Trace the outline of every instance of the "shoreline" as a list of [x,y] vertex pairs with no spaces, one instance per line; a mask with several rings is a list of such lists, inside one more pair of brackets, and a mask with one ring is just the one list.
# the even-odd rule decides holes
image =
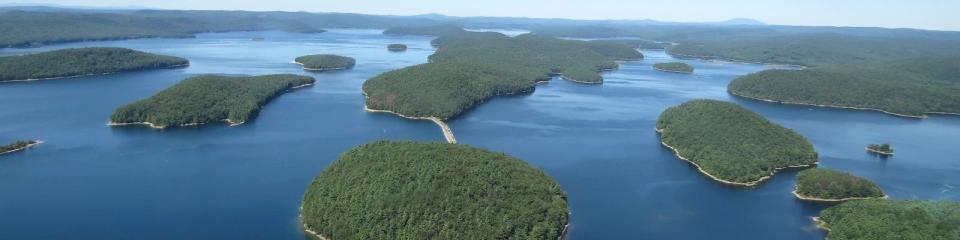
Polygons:
[[659,68],[655,66],[652,67],[652,68],[659,71],[673,73],[687,74],[691,74],[695,73],[693,71],[689,72],[679,71],[665,69]]
[[892,156],[896,153],[892,152],[885,152],[877,150],[871,149],[868,147],[865,149],[869,152],[885,156]]
[[301,212],[298,216],[299,219],[302,227],[303,227],[304,232],[308,233],[320,239],[321,240],[331,240],[320,234],[320,233],[309,228],[305,222],[303,221],[302,208],[303,208],[301,203],[300,212]]
[[853,200],[879,199],[888,199],[890,195],[885,195],[881,197],[852,197],[836,199],[829,199],[813,197],[804,195],[799,193],[798,190],[799,185],[791,192],[795,197],[801,200],[820,202],[843,202]]
[[[726,184],[738,186],[750,187],[754,187],[767,180],[772,178],[778,171],[791,168],[804,168],[814,166],[819,164],[819,160],[811,164],[801,165],[792,165],[784,167],[779,167],[768,173],[768,175],[760,178],[754,181],[748,182],[737,182],[725,180],[715,176],[705,171],[701,166],[694,162],[682,156],[679,151],[675,148],[662,141],[662,135],[661,137],[661,144],[666,147],[671,149],[678,158],[687,162],[691,164],[697,168],[697,170],[716,181]],[[655,127],[655,132],[662,133],[663,129],[656,129]]]
[[[170,126],[163,126],[159,125],[149,122],[131,122],[121,123],[113,122],[108,120],[107,126],[114,127],[118,127],[138,125],[146,125],[151,128],[156,129],[164,129],[172,127],[196,127],[210,123],[211,122],[197,123],[187,123],[178,125]],[[235,122],[229,119],[224,119],[217,122],[224,122],[231,127],[238,126],[243,124],[246,122]]]
[[812,219],[816,225],[817,228],[828,232],[832,230],[829,228],[828,227],[826,222],[820,219],[820,217],[812,217]]
[[0,83],[11,82],[27,82],[47,80],[65,79],[74,78],[78,78],[92,76],[108,75],[127,72],[131,72],[147,70],[173,69],[176,68],[187,67],[191,65],[189,63],[159,68],[147,69],[129,70],[125,71],[121,71],[102,73],[96,73],[77,75],[58,77],[42,78],[30,79],[4,80],[0,81]]
[[1,155],[22,151],[23,151],[34,146],[44,143],[43,141],[39,140],[32,140],[35,141],[35,142],[16,149],[9,150],[4,152],[0,152],[0,156]]
[[690,58],[704,60],[717,60],[729,62],[733,63],[750,64],[755,64],[760,65],[777,67],[781,66],[785,67],[796,68],[799,70],[807,69],[807,66],[792,64],[781,63],[763,62],[755,62],[735,59],[717,56],[703,55],[693,55],[673,52],[665,48],[663,51],[669,55],[678,56],[681,58]]
[[435,117],[415,117],[407,116],[402,114],[387,110],[383,110],[373,109],[369,108],[366,104],[367,94],[362,88],[361,92],[364,97],[365,102],[364,105],[364,111],[368,112],[377,113],[387,113],[395,115],[404,118],[416,120],[429,120],[433,122],[440,127],[446,141],[451,144],[458,144],[454,134],[452,130],[442,119]]
[[[855,110],[874,111],[883,113],[895,116],[908,118],[919,119],[925,119],[929,117],[926,115],[919,115],[921,116],[895,113],[880,109],[869,108],[855,107],[849,107],[830,105],[803,103],[773,100],[747,96],[735,93],[729,90],[728,89],[728,93],[735,96],[748,99],[772,103],[791,105],[808,106],[827,108],[846,109],[851,110]],[[925,114],[953,115],[957,115],[960,116],[960,113],[931,112],[926,112]]]
[[402,114],[387,110],[383,110],[373,109],[369,108],[365,103],[364,106],[364,111],[374,113],[387,113],[395,115],[403,118],[415,120],[429,120],[436,124],[441,130],[443,134],[446,141],[451,144],[458,144],[454,134],[452,130],[442,119],[435,117],[415,117],[407,116]]

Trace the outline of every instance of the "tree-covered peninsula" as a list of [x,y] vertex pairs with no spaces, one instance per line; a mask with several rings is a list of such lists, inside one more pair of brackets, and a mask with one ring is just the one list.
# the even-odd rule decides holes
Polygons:
[[476,33],[463,31],[459,34],[445,35],[438,38],[439,49],[429,57],[430,63],[409,67],[385,73],[365,82],[363,88],[367,98],[367,108],[390,111],[412,117],[435,117],[443,119],[450,118],[493,96],[515,94],[532,91],[538,81],[546,81],[558,75],[570,80],[585,83],[602,83],[600,71],[614,69],[618,66],[615,60],[643,58],[641,54],[628,44],[613,44],[605,42],[592,42],[565,40],[526,34],[511,38],[502,34],[489,32]]
[[568,220],[567,196],[557,182],[545,173],[516,158],[503,154],[454,144],[379,141],[353,148],[342,155],[314,179],[304,195],[301,212],[304,229],[312,235],[328,239],[537,239],[554,240],[562,236]]
[[732,103],[713,100],[694,100],[669,108],[661,113],[655,129],[661,133],[662,143],[673,150],[679,158],[693,163],[701,172],[718,181],[734,185],[753,186],[770,177],[778,170],[782,168],[811,166],[817,164],[818,156],[812,145],[806,138],[790,129],[782,127],[749,110]]
[[40,141],[36,140],[18,140],[18,141],[5,145],[0,146],[0,155],[13,152],[24,150],[28,148],[41,143]]
[[321,71],[340,70],[352,68],[356,63],[355,59],[348,57],[329,54],[319,54],[317,55],[310,55],[297,57],[294,62],[302,66],[304,70],[313,71]]
[[797,185],[794,194],[796,197],[804,200],[821,201],[844,201],[856,199],[875,198],[881,198],[886,197],[884,193],[876,184],[869,180],[860,177],[854,176],[844,172],[826,169],[813,168],[799,172],[797,176]]
[[389,44],[387,47],[389,51],[398,52],[402,51],[406,51],[408,47],[404,44]]
[[931,239],[954,240],[960,239],[960,202],[946,201],[916,201],[882,200],[857,200],[848,202],[825,209],[817,220],[822,229],[828,230],[827,239],[834,240],[860,240],[864,239],[879,240],[927,240]]
[[145,124],[155,128],[164,128],[174,126],[189,126],[221,121],[225,121],[233,125],[241,124],[255,117],[261,108],[272,99],[289,90],[313,84],[315,80],[311,77],[287,74],[276,75],[246,76],[239,77],[216,75],[205,75],[188,78],[173,86],[160,92],[153,96],[119,108],[110,117],[111,125]]
[[694,72],[694,68],[688,64],[681,62],[669,62],[665,63],[657,63],[653,65],[653,68],[660,71],[669,72],[679,73],[690,74]]
[[92,47],[94,48],[80,48],[59,50],[20,56],[14,56],[0,57],[0,81],[20,81],[59,78],[110,73],[128,71],[182,67],[188,65],[188,61],[182,58],[148,53],[124,48]]
[[749,98],[781,103],[880,111],[901,116],[922,118],[930,114],[960,114],[960,58],[916,58],[914,59],[894,60],[880,63],[855,66],[820,68],[800,70],[768,70],[740,77],[729,84],[728,91],[732,94]]

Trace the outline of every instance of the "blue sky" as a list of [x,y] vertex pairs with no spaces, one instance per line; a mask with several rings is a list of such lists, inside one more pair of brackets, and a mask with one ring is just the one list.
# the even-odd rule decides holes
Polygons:
[[241,10],[271,10],[325,12],[342,12],[399,15],[411,15],[429,13],[438,13],[455,16],[509,16],[551,18],[592,19],[652,19],[666,21],[716,21],[739,17],[754,18],[768,23],[788,25],[867,26],[890,27],[903,27],[942,30],[960,30],[960,0],[919,0],[905,1],[897,0],[881,1],[859,0],[692,0],[637,0],[629,1],[607,0],[485,0],[481,1],[443,0],[338,0],[334,1],[326,0],[40,0],[16,1],[0,0],[0,3],[45,3],[80,6],[115,7],[133,6],[172,9]]

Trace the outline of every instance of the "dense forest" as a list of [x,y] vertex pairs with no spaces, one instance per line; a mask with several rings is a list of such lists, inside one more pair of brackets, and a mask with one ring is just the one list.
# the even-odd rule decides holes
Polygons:
[[848,174],[844,172],[826,169],[814,168],[801,171],[797,176],[797,182],[796,193],[803,197],[825,199],[870,198],[880,198],[886,196],[876,184],[869,180]]
[[768,70],[740,77],[729,84],[728,89],[732,94],[753,98],[765,99],[779,102],[840,107],[861,108],[880,110],[896,114],[922,117],[929,113],[960,113],[960,58],[915,58],[909,59],[893,60],[865,65],[808,69],[795,71],[781,70]]
[[58,50],[28,55],[0,57],[0,81],[25,80],[66,77],[150,69],[170,68],[186,66],[189,62],[183,58],[154,54],[122,48],[113,48],[96,47],[92,48],[82,48]]
[[825,228],[830,229],[827,238],[833,240],[859,240],[863,239],[880,240],[928,240],[932,239],[947,240],[960,240],[960,202],[944,201],[902,201],[880,200],[855,200],[831,207],[822,211],[819,218]]
[[205,75],[188,78],[173,86],[160,92],[149,98],[118,108],[110,117],[111,123],[121,124],[126,123],[149,123],[158,128],[174,126],[194,125],[220,121],[227,121],[234,125],[251,120],[258,113],[261,108],[273,98],[293,88],[314,83],[313,77],[285,74],[246,77],[236,77],[216,75]]
[[389,51],[399,52],[402,51],[406,51],[408,47],[404,44],[389,44],[387,47]]
[[553,76],[560,75],[571,80],[588,83],[601,83],[602,79],[598,72],[618,67],[613,60],[630,59],[639,59],[643,56],[629,44],[594,41],[589,42],[558,39],[533,35],[523,35],[511,38],[501,34],[488,32],[478,33],[465,32],[438,37],[439,49],[429,57],[430,63],[410,67],[385,73],[366,81],[363,88],[368,97],[367,106],[374,109],[390,110],[408,116],[450,118],[493,96],[519,93],[532,91],[537,81],[547,81]]
[[355,59],[348,57],[329,54],[320,54],[316,55],[308,55],[295,58],[295,62],[303,66],[304,70],[315,71],[319,71],[336,70],[353,68],[356,63]]
[[812,145],[806,138],[790,129],[782,127],[749,110],[732,103],[713,100],[694,100],[669,108],[660,114],[656,127],[660,133],[663,143],[673,148],[677,154],[699,166],[701,170],[720,180],[737,183],[752,183],[774,174],[777,169],[792,166],[817,164],[818,157]]
[[654,69],[667,72],[684,73],[690,74],[694,72],[694,68],[688,64],[681,62],[668,62],[666,63],[657,63],[653,65]]
[[554,240],[560,237],[568,220],[567,196],[557,182],[543,172],[509,155],[453,144],[379,141],[357,147],[342,155],[314,179],[304,195],[301,213],[305,227],[329,239],[541,239]]
[[0,146],[0,154],[4,154],[10,152],[22,149],[38,142],[37,140],[18,140],[18,141],[6,145]]

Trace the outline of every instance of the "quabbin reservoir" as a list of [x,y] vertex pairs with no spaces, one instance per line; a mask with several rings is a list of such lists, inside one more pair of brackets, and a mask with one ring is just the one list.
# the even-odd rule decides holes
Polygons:
[[[135,72],[47,81],[2,83],[0,95],[0,143],[27,138],[42,139],[47,143],[0,159],[0,239],[306,239],[298,220],[300,201],[312,179],[343,152],[358,145],[381,139],[428,141],[445,141],[434,123],[363,111],[362,83],[382,72],[422,63],[434,52],[428,37],[382,35],[380,30],[333,29],[324,33],[242,32],[201,34],[191,39],[149,39],[61,44],[38,48],[0,49],[1,56],[87,46],[121,47],[186,58],[192,63],[186,68]],[[604,84],[581,84],[558,79],[539,85],[534,93],[495,98],[449,121],[459,143],[506,153],[535,165],[557,179],[568,194],[572,228],[568,239],[823,239],[826,233],[817,229],[810,218],[832,204],[804,202],[793,197],[796,170],[785,170],[756,188],[730,187],[707,178],[662,146],[653,126],[662,110],[692,99],[713,99],[735,102],[809,138],[820,155],[820,167],[845,171],[874,181],[893,199],[960,200],[960,150],[955,144],[960,132],[960,117],[935,116],[922,120],[898,117],[875,112],[790,106],[741,99],[727,94],[726,86],[735,77],[766,69],[761,65],[674,58],[659,50],[644,50],[645,60],[623,63],[618,70],[604,73]],[[147,128],[106,126],[108,117],[117,107],[152,95],[190,76],[213,73],[256,75],[286,73],[314,76],[317,84],[285,94],[269,103],[254,121],[235,127],[220,124],[160,130]],[[356,58],[356,66],[349,70],[317,73],[304,71],[292,59],[309,54],[334,54]],[[886,142],[898,147],[894,158],[881,159],[864,151],[865,143]],[[682,61],[696,68],[695,74],[674,74],[653,70],[654,63]],[[404,52],[389,52],[384,46],[398,42],[410,47]]]

